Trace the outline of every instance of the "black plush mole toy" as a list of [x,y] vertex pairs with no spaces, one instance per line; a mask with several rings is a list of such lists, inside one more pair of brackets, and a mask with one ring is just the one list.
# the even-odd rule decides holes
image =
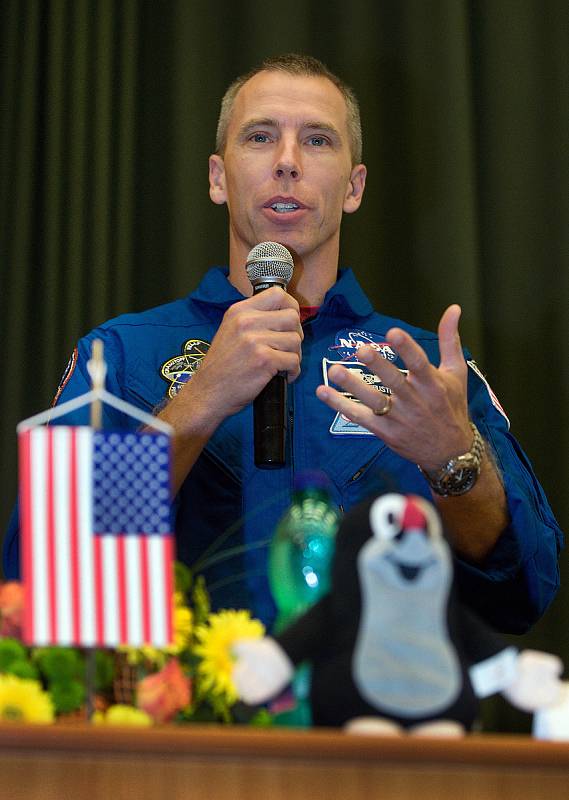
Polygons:
[[274,639],[242,640],[233,647],[237,659],[233,675],[239,695],[248,704],[257,704],[275,698],[291,680],[295,665],[308,660],[312,665],[311,705],[314,724],[368,729],[397,728],[418,731],[440,728],[441,720],[450,722],[446,732],[455,733],[472,727],[478,708],[478,699],[502,690],[514,705],[529,711],[555,701],[560,684],[561,661],[555,656],[529,651],[520,654],[456,599],[453,589],[452,557],[436,509],[422,497],[388,494],[354,508],[342,521],[337,537],[330,592]]

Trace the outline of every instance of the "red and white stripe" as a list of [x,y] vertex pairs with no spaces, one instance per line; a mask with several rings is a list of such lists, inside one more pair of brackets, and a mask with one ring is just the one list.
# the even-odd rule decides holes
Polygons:
[[26,596],[24,639],[31,644],[40,645],[115,646],[119,645],[164,647],[172,642],[173,535],[153,534],[93,535],[93,429],[86,427],[48,426],[29,429],[19,434],[22,565]]
[[497,396],[492,389],[489,383],[474,360],[468,360],[467,364],[483,382],[486,388],[491,401],[496,410],[503,416],[507,424],[509,431],[510,427],[510,421],[506,413]]

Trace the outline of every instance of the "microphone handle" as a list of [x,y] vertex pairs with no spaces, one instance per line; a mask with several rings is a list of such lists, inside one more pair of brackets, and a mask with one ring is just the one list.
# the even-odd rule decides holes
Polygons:
[[[254,431],[254,462],[257,467],[263,469],[270,469],[282,467],[286,464],[287,398],[287,377],[285,372],[280,372],[267,383],[253,402]],[[286,292],[286,283],[269,278],[269,282],[260,283],[253,287],[254,295],[274,285],[279,285]]]
[[267,384],[255,399],[253,403],[254,429],[254,460],[257,467],[266,469],[283,467],[286,462],[286,439],[287,419],[286,414],[287,380],[285,373],[278,373]]

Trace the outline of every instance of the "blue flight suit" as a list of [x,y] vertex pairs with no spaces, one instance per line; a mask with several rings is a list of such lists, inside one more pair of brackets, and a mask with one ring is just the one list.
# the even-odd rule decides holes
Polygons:
[[[177,557],[204,572],[214,607],[246,607],[270,625],[275,612],[266,577],[267,547],[278,520],[290,503],[294,474],[309,469],[324,469],[331,480],[333,499],[344,511],[371,494],[386,491],[413,492],[431,499],[430,489],[416,465],[400,457],[375,436],[356,430],[315,397],[315,388],[323,382],[323,360],[355,359],[358,343],[373,340],[380,349],[385,345],[385,334],[394,324],[404,328],[423,347],[433,365],[440,363],[437,336],[375,312],[350,270],[341,270],[336,284],[329,290],[316,316],[304,324],[301,375],[288,389],[289,432],[287,466],[281,469],[259,470],[253,464],[252,405],[225,420],[211,438],[182,487],[175,503]],[[469,414],[492,450],[505,484],[511,522],[484,563],[475,566],[457,558],[455,566],[458,589],[465,601],[498,629],[521,633],[544,613],[559,585],[558,556],[563,537],[525,453],[510,433],[506,419],[493,402],[487,385],[475,368],[468,370]],[[243,298],[227,279],[227,269],[213,268],[190,296],[140,313],[123,315],[108,321],[81,339],[60,387],[59,404],[88,391],[90,383],[86,367],[94,338],[102,338],[107,369],[107,390],[146,411],[155,410],[190,378],[210,344],[229,305]],[[17,515],[13,516],[4,547],[4,567],[7,578],[19,575]],[[106,406],[103,426],[136,428],[137,422]],[[59,421],[69,424],[89,424],[85,408]],[[389,347],[382,351],[401,369],[404,365]],[[223,390],[232,392],[229,381]]]

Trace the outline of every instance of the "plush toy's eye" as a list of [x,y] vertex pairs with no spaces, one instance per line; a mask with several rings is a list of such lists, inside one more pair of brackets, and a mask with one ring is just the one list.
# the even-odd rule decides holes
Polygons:
[[372,505],[370,509],[370,523],[373,534],[381,540],[386,541],[394,540],[401,532],[401,522],[406,502],[406,498],[399,494],[391,493],[379,497]]
[[[421,497],[412,495],[406,497],[395,493],[391,493],[379,497],[372,505],[370,509],[370,524],[374,536],[383,541],[401,540],[405,529],[421,527],[430,538],[438,538],[442,534],[440,519],[433,505]],[[410,500],[416,508],[407,507]],[[415,512],[410,515],[406,510]]]

